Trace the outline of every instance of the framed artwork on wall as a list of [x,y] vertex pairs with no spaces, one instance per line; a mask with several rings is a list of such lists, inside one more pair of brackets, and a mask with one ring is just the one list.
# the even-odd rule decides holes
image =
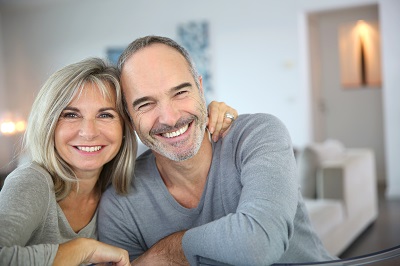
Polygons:
[[192,58],[199,73],[202,77],[203,83],[203,87],[207,103],[209,103],[212,98],[213,100],[213,89],[211,67],[210,41],[209,36],[209,23],[206,21],[190,21],[188,22],[179,24],[177,29],[178,33],[178,42],[187,49]]
[[112,64],[116,66],[118,62],[119,56],[121,55],[125,48],[115,47],[111,48],[107,48],[106,55],[108,61]]

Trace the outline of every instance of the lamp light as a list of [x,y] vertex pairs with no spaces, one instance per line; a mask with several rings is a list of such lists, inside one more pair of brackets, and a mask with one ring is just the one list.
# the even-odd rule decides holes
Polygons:
[[26,121],[18,116],[9,112],[3,114],[0,119],[0,134],[5,135],[12,135],[21,133],[25,131],[26,127]]
[[339,29],[339,49],[340,57],[341,79],[342,86],[345,88],[372,87],[381,87],[381,66],[380,43],[380,39],[378,23],[373,21],[368,22],[360,19],[359,21],[343,25]]

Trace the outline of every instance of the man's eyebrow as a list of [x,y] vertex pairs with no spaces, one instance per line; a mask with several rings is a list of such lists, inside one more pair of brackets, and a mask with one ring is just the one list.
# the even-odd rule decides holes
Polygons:
[[192,87],[192,84],[188,82],[185,82],[183,83],[171,88],[171,91],[175,91],[186,87]]

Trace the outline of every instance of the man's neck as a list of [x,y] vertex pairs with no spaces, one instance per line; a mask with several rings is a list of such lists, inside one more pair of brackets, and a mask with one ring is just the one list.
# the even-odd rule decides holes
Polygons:
[[208,136],[208,132],[206,132],[200,148],[197,154],[191,158],[184,161],[177,162],[169,159],[159,154],[155,154],[157,168],[164,183],[171,194],[182,206],[189,208],[195,208],[198,204],[200,200],[206,183],[209,170],[211,166],[212,158],[212,145]]

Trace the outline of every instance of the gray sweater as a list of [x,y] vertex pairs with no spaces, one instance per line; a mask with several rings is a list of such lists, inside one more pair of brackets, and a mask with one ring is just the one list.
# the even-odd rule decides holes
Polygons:
[[36,163],[30,163],[15,169],[6,179],[0,195],[0,265],[52,265],[57,251],[59,244],[78,237],[97,238],[96,225],[97,213],[90,223],[78,233],[75,233],[69,224],[63,212],[56,201],[53,182],[48,172]]
[[150,151],[145,152],[136,162],[135,176],[129,196],[119,196],[111,186],[103,195],[99,209],[99,240],[127,249],[131,259],[136,258],[165,236],[181,230],[188,230],[184,235],[182,244],[185,255],[191,265],[207,264],[257,265],[269,265],[274,263],[305,262],[328,260],[334,259],[325,249],[311,226],[298,185],[296,165],[290,138],[285,126],[274,116],[264,114],[240,115],[225,138],[213,144],[213,158],[206,185],[200,203],[196,208],[190,209],[181,206],[169,193],[160,176],[155,163],[155,158]]

